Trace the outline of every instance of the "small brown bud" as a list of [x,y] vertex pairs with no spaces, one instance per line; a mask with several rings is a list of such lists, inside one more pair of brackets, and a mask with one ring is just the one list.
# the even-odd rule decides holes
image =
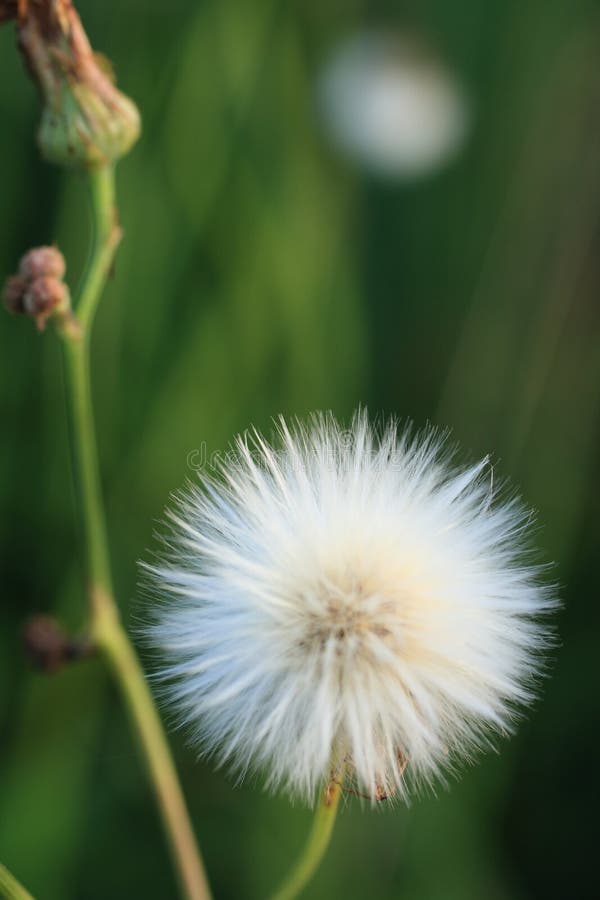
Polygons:
[[60,626],[51,616],[38,615],[33,617],[26,623],[23,633],[23,643],[25,652],[32,666],[37,669],[47,672],[55,672],[61,667],[65,659],[68,641],[67,637]]
[[57,621],[52,616],[40,614],[32,617],[26,624],[23,631],[23,643],[24,649],[30,663],[35,669],[49,674],[57,671],[67,663],[91,655],[93,647],[87,639],[74,639],[67,635]]
[[43,276],[50,276],[62,281],[65,274],[66,267],[63,255],[55,246],[41,246],[29,250],[21,259],[19,265],[19,274],[25,278],[32,281]]
[[22,314],[25,312],[24,307],[24,296],[27,289],[27,280],[21,276],[17,275],[8,278],[5,283],[3,293],[3,301],[6,309],[13,314]]
[[66,269],[64,258],[58,249],[52,245],[33,248],[23,255],[19,264],[19,273],[6,281],[3,293],[4,303],[9,312],[22,314],[35,320],[38,330],[43,331],[50,316],[54,318],[57,330],[65,337],[76,339],[82,337],[79,324],[71,309],[70,295],[68,287],[62,280]]
[[23,300],[23,306],[25,314],[35,319],[39,330],[43,330],[49,317],[55,311],[65,307],[68,303],[69,294],[66,285],[55,277],[44,276],[35,279],[27,287]]

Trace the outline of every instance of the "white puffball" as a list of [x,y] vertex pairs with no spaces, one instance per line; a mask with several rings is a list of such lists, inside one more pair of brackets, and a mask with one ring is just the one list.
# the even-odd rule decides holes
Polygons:
[[455,155],[463,144],[468,130],[469,118],[467,102],[460,84],[439,62],[410,43],[402,41],[391,34],[361,33],[339,44],[323,68],[318,87],[320,107],[325,128],[333,144],[342,152],[369,170],[388,177],[414,178],[436,170]]

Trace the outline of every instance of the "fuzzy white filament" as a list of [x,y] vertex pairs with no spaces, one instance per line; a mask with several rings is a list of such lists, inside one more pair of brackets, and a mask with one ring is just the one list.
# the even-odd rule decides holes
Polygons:
[[539,585],[538,571],[522,558],[530,517],[517,501],[496,502],[486,460],[466,469],[454,467],[446,441],[432,432],[414,436],[391,425],[377,438],[361,412],[345,432],[331,416],[314,416],[307,427],[280,425],[276,450],[257,435],[238,439],[236,450],[216,474],[183,495],[171,517],[175,528],[167,563],[151,570],[160,602],[149,636],[167,660],[162,673],[170,681],[169,694],[203,752],[212,753],[241,772],[266,771],[269,784],[311,800],[333,765],[344,762],[358,789],[375,799],[384,795],[406,795],[411,786],[429,781],[488,742],[492,732],[508,732],[518,707],[528,702],[547,634],[538,617],[553,606],[551,591]]

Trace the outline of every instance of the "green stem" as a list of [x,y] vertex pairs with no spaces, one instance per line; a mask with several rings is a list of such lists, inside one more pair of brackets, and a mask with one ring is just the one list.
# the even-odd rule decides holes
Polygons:
[[340,781],[331,781],[323,792],[313,820],[313,824],[304,850],[287,878],[273,896],[271,900],[294,900],[306,886],[313,876],[324,856],[330,841],[336,817],[341,791],[341,778]]
[[2,864],[0,864],[0,897],[4,900],[33,900],[32,896]]
[[102,289],[110,272],[120,237],[115,207],[114,174],[112,167],[93,169],[89,174],[93,216],[93,241],[90,257],[80,290],[75,312],[80,327],[64,331],[68,388],[70,397],[76,466],[82,505],[91,619],[91,637],[104,655],[119,686],[138,740],[155,794],[183,894],[189,900],[209,900],[210,892],[179,781],[163,728],[136,653],[121,623],[113,593],[107,537],[97,454],[90,375],[90,330]]
[[[108,548],[105,529],[101,488],[97,455],[91,389],[89,362],[89,339],[87,333],[82,333],[81,338],[68,340],[65,345],[67,368],[67,384],[70,396],[74,450],[77,463],[78,492],[81,502],[84,533],[84,540],[90,596],[99,590],[105,595],[112,595],[112,588]],[[92,615],[97,611],[93,608]]]
[[210,891],[197,844],[164,730],[135,651],[114,610],[108,611],[108,597],[95,606],[104,611],[97,616],[93,636],[97,645],[104,654],[123,695],[154,789],[183,894],[189,900],[209,900]]
[[86,270],[80,287],[77,308],[77,315],[84,335],[89,336],[94,317],[102,291],[112,266],[116,250],[122,235],[118,220],[115,192],[115,181],[114,166],[107,165],[92,169],[89,173],[89,184],[93,214],[92,231],[92,244]]

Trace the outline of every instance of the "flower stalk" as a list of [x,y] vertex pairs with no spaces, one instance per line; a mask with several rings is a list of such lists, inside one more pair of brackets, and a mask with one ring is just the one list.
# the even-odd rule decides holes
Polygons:
[[107,662],[121,690],[154,790],[183,894],[189,900],[208,900],[210,892],[183,795],[163,728],[135,651],[122,625],[114,597],[98,463],[92,400],[89,353],[91,328],[102,289],[110,272],[121,234],[116,215],[114,173],[112,165],[89,169],[88,173],[93,221],[92,251],[75,306],[79,331],[64,332],[67,381],[69,391],[76,463],[83,513],[91,623],[90,637]]
[[[3,298],[9,312],[28,315],[41,331],[51,318],[64,343],[75,462],[82,512],[90,615],[89,640],[83,645],[86,653],[95,647],[105,658],[119,686],[137,736],[156,797],[182,890],[187,900],[206,900],[211,896],[171,753],[150,691],[134,649],[122,625],[114,596],[97,452],[90,373],[90,342],[92,325],[102,290],[110,273],[121,236],[115,199],[115,163],[133,146],[140,132],[140,118],[136,105],[116,88],[109,62],[93,51],[71,0],[0,0],[0,21],[16,21],[18,42],[28,70],[38,85],[42,101],[42,117],[37,139],[46,160],[84,172],[90,189],[92,216],[92,242],[88,263],[72,310],[69,290],[63,279],[66,263],[56,247],[36,247],[22,258],[18,274],[8,280]],[[27,632],[29,648],[46,670],[54,669],[81,649],[67,640],[57,624],[37,621]]]
[[0,863],[0,897],[4,900],[33,900],[32,896],[10,872],[7,868]]
[[338,779],[332,778],[328,784],[322,792],[314,817],[312,827],[305,848],[289,874],[283,883],[270,900],[294,900],[303,890],[315,874],[325,854],[330,842],[336,818],[342,787],[342,777]]
[[88,176],[92,213],[92,247],[76,303],[76,316],[80,327],[78,335],[65,334],[66,365],[79,485],[82,506],[87,564],[93,619],[98,613],[97,604],[103,602],[99,597],[112,597],[112,584],[97,455],[91,386],[89,352],[91,328],[102,289],[109,274],[121,234],[116,215],[114,168],[109,166],[90,170]]

